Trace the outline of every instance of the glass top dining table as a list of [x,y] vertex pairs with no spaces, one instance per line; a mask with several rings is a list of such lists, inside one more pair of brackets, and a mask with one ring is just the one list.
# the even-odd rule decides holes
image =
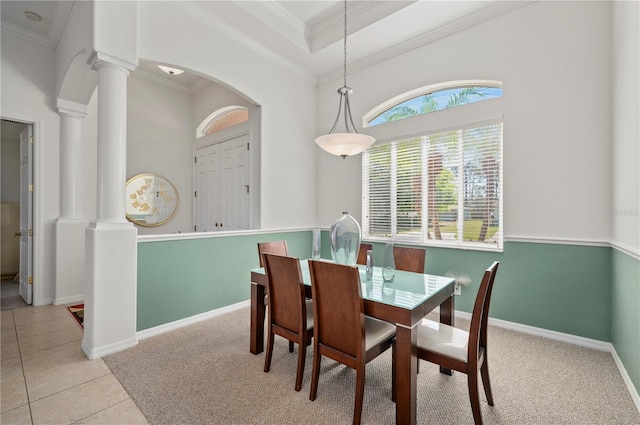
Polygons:
[[[396,424],[416,424],[417,388],[417,362],[416,355],[417,325],[426,315],[436,308],[440,306],[440,322],[453,326],[454,298],[454,279],[449,277],[396,270],[393,282],[383,282],[381,267],[374,267],[372,280],[367,282],[365,266],[358,265],[365,311],[366,315],[396,324]],[[251,269],[251,306],[250,353],[260,354],[264,348],[264,332],[266,281],[264,268]],[[300,260],[301,272],[307,296],[311,296],[311,283],[308,260]],[[452,373],[441,368],[442,373]]]

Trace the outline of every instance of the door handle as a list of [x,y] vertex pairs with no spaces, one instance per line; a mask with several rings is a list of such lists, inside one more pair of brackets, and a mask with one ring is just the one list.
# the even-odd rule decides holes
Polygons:
[[21,236],[21,232],[17,232],[13,234],[15,235],[13,236]]

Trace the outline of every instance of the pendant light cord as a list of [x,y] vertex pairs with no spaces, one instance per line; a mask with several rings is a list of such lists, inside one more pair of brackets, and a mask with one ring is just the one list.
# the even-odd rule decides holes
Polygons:
[[347,0],[345,0],[344,5],[344,87],[347,87]]

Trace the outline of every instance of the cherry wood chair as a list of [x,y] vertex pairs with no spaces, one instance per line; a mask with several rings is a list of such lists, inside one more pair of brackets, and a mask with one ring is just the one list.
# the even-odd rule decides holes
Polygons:
[[425,269],[425,263],[426,251],[422,248],[415,248],[394,246],[393,252],[396,269],[411,272],[420,273],[424,273]]
[[288,251],[287,244],[286,240],[279,240],[281,241],[259,242],[257,245],[258,249],[259,261],[260,267],[264,267],[264,261],[263,257],[264,253],[277,254],[277,255],[288,256]]
[[298,344],[298,361],[295,385],[295,390],[300,392],[304,372],[306,352],[306,347],[310,344],[313,333],[313,308],[311,300],[305,300],[304,286],[300,269],[300,264],[297,258],[265,253],[264,258],[266,273],[268,280],[268,288],[269,304],[267,325],[268,329],[267,346],[265,357],[264,372],[269,372],[273,352],[274,336],[278,335],[289,340],[290,353],[294,343]]
[[372,244],[362,243],[361,242],[357,259],[357,264],[365,265],[366,263],[367,250],[372,250],[373,248]]
[[490,383],[487,356],[487,326],[492,289],[499,263],[495,261],[485,272],[477,294],[472,313],[469,332],[426,319],[422,320],[418,328],[417,347],[417,358],[451,369],[467,374],[468,388],[475,425],[481,425],[482,421],[478,387],[478,368],[481,375],[487,401],[490,406],[494,406]]
[[[265,253],[278,254],[276,255],[288,256],[288,249],[286,240],[278,240],[280,241],[260,242],[257,245],[258,249],[259,261],[260,267],[265,267],[263,257]],[[290,341],[289,344],[289,352],[293,352],[294,348],[294,343]],[[264,299],[264,304],[268,306],[268,292]]]
[[[360,424],[363,404],[365,377],[365,364],[392,347],[393,368],[395,369],[395,326],[389,323],[365,316],[358,268],[349,266],[320,261],[309,260],[314,315],[314,349],[310,401],[316,399],[322,356],[325,356],[356,370],[356,385],[353,424]],[[392,398],[395,402],[395,374],[392,373]]]

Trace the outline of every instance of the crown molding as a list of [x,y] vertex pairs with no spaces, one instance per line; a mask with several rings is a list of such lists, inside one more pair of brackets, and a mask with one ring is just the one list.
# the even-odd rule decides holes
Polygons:
[[216,30],[271,61],[296,74],[305,80],[314,83],[318,82],[316,77],[302,68],[269,49],[250,39],[219,18],[210,13],[205,9],[193,3],[170,0],[168,3],[211,28]]
[[189,90],[192,95],[196,94],[210,86],[216,83],[212,81],[204,78],[202,78],[199,80],[191,86],[190,85]]
[[[522,1],[513,1],[499,2],[489,7],[482,9],[467,16],[428,32],[369,56],[349,64],[350,73],[364,70],[370,67],[429,44],[461,31],[465,30],[523,7],[537,1],[535,0],[526,0]],[[338,79],[342,77],[342,69],[337,69],[318,78],[318,84],[321,85]]]
[[185,94],[192,94],[191,89],[184,85],[167,79],[156,75],[152,73],[138,68],[131,75],[136,77],[165,87],[179,92]]
[[69,1],[56,1],[56,7],[49,32],[49,40],[51,41],[54,48],[57,47],[58,42],[65,27],[68,18],[70,14],[73,2]]
[[24,30],[20,27],[6,21],[2,20],[1,23],[1,31],[12,35],[17,37],[55,50],[55,44],[49,38],[33,32]]
[[294,43],[297,47],[308,52],[308,42],[307,37],[308,31],[308,27],[276,2],[273,0],[263,0],[258,2],[249,2],[241,1],[236,3],[237,6],[258,19],[278,33],[283,37]]
[[4,20],[1,20],[1,29],[2,31],[28,41],[50,48],[55,49],[65,26],[73,4],[73,2],[62,1],[58,1],[56,6],[47,37],[32,31],[24,29]]

